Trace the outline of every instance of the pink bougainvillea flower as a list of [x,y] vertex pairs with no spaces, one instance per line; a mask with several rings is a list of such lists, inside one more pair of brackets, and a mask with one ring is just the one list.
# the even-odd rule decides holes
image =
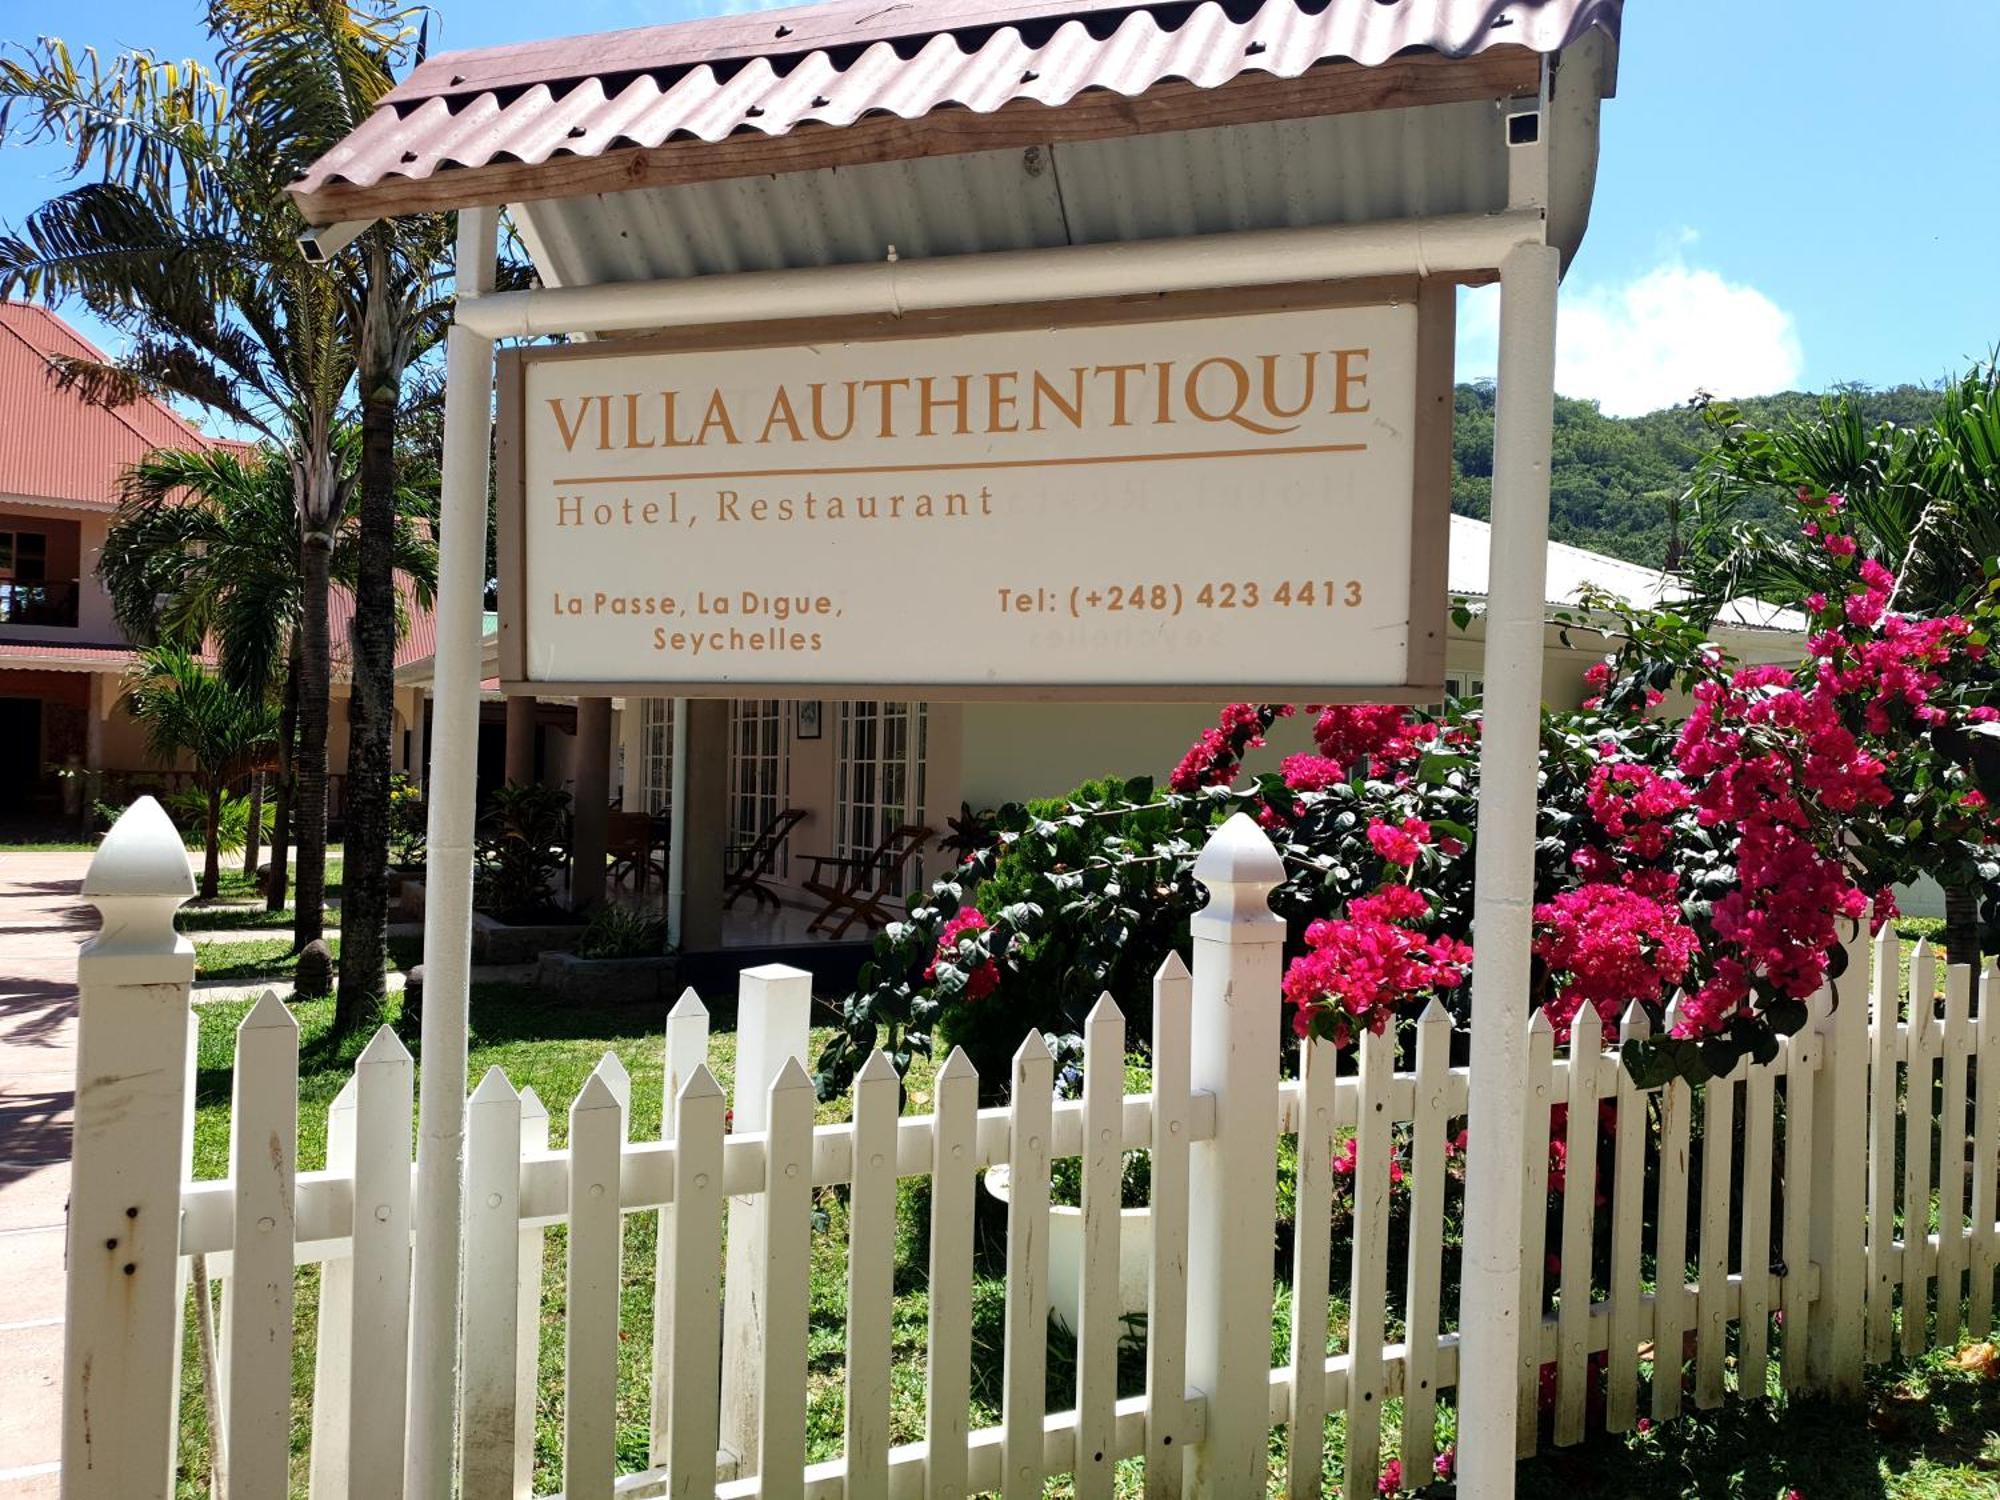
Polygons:
[[[960,943],[990,929],[990,922],[976,907],[963,907],[946,922],[940,931],[936,950],[924,976],[927,982],[935,982],[939,962],[963,964]],[[985,956],[966,971],[966,997],[975,1001],[987,998],[999,987],[1001,975],[997,964],[991,956]]]
[[1367,838],[1377,854],[1390,864],[1407,867],[1415,864],[1422,847],[1432,842],[1432,831],[1428,823],[1416,817],[1406,817],[1398,824],[1392,825],[1379,818],[1371,819],[1367,829]]

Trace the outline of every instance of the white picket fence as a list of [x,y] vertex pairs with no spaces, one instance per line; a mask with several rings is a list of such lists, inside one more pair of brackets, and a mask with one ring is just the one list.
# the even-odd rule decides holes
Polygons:
[[[1398,1454],[1413,1484],[1430,1474],[1438,1394],[1465,1381],[1443,1296],[1450,1144],[1468,1103],[1468,1070],[1450,1065],[1451,1020],[1434,1004],[1415,1026],[1412,1072],[1396,1072],[1397,1039],[1365,1034],[1346,1077],[1330,1043],[1306,1047],[1297,1081],[1280,1079],[1282,925],[1264,904],[1279,869],[1264,836],[1242,820],[1219,833],[1197,868],[1212,900],[1192,921],[1193,970],[1170,958],[1153,986],[1152,1094],[1124,1095],[1125,1018],[1107,998],[1088,1018],[1081,1099],[1055,1101],[1049,1051],[1032,1035],[1014,1059],[1009,1108],[979,1110],[975,1070],[956,1053],[936,1073],[932,1113],[898,1116],[899,1080],[879,1053],[855,1080],[851,1122],[816,1126],[806,1051],[808,976],[771,967],[741,977],[733,1123],[708,1064],[708,1014],[690,993],[666,1019],[661,1140],[631,1140],[632,1080],[608,1054],[570,1106],[568,1148],[552,1152],[542,1103],[493,1070],[469,1099],[459,1465],[467,1500],[531,1496],[545,1229],[565,1223],[563,1460],[567,1496],[1040,1496],[1046,1477],[1072,1473],[1078,1496],[1110,1496],[1118,1460],[1143,1456],[1146,1495],[1261,1493],[1271,1429],[1287,1428],[1290,1494],[1319,1494],[1328,1414],[1344,1414],[1342,1493],[1374,1494],[1392,1402],[1400,1402]],[[1522,1320],[1520,1385],[1520,1452],[1637,1422],[1746,1396],[1777,1389],[1857,1393],[1863,1365],[1991,1329],[2000,1151],[2000,1053],[1993,972],[1974,1016],[1972,971],[1952,968],[1940,1012],[1931,950],[1917,946],[1905,1011],[1896,941],[1855,939],[1847,973],[1772,1063],[1702,1087],[1635,1088],[1586,1006],[1561,1056],[1544,1018],[1530,1027]],[[186,1266],[200,1253],[226,1288],[221,1343],[230,1500],[287,1494],[296,1267],[320,1266],[309,1472],[314,1500],[402,1496],[413,1201],[411,1058],[385,1028],[329,1111],[326,1170],[297,1173],[297,1028],[286,1006],[266,996],[238,1029],[229,1179],[187,1181],[192,1104],[188,945],[169,926],[186,884],[169,881],[141,807],[109,837],[86,887],[106,925],[84,954],[66,1385],[65,1494],[170,1495]],[[843,1455],[807,1463],[809,1269],[815,1189],[845,1187],[849,1235]],[[931,1179],[924,1424],[920,1440],[893,1442],[891,1328],[898,1181]],[[623,1215],[657,1214],[648,1468],[619,1474],[614,1397],[619,1365]],[[978,1173],[1009,1167],[1001,1423],[972,1430],[973,1208]],[[1081,1157],[1084,1243],[1073,1406],[1048,1411],[1050,1163]],[[1150,1152],[1152,1221],[1143,1395],[1118,1397],[1120,1174],[1125,1151]],[[1275,1166],[1281,1135],[1298,1138],[1289,1361],[1271,1367]],[[1336,1244],[1332,1159],[1353,1134],[1351,1233]],[[1391,1264],[1392,1151],[1406,1168],[1407,1257]],[[1567,1105],[1566,1190],[1550,1200],[1549,1111]],[[1345,1291],[1347,1329],[1330,1347],[1331,1287]],[[1609,1257],[1592,1257],[1600,1214],[1609,1216]]]

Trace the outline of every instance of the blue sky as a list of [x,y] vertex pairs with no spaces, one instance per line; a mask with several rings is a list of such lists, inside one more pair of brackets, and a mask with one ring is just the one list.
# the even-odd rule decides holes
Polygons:
[[[1558,388],[1626,413],[1682,400],[1698,387],[1730,395],[1843,382],[1934,381],[2000,344],[2000,279],[1992,271],[2000,218],[1990,146],[1995,57],[2000,57],[2000,2],[1985,0],[1629,0],[1618,97],[1604,106],[1602,155],[1592,227],[1564,288]],[[657,22],[694,14],[755,8],[745,0],[572,0],[558,8],[522,0],[441,0],[441,45],[464,47]],[[23,42],[42,30],[105,49],[138,45],[181,56],[203,51],[195,0],[10,0],[0,10],[0,37]],[[60,186],[56,152],[0,149],[0,221],[11,223]],[[1493,294],[1467,296],[1459,355],[1462,376],[1489,374],[1493,365]]]

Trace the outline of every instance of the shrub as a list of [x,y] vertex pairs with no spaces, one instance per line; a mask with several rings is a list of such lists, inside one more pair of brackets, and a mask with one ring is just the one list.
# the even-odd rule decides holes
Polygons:
[[575,950],[577,956],[587,959],[610,960],[661,956],[669,951],[666,942],[667,924],[664,916],[645,907],[623,904],[605,904],[593,911]]
[[[1626,1044],[1625,1061],[1642,1084],[1725,1075],[1747,1056],[1762,1065],[1807,1018],[1806,1000],[1843,965],[1842,933],[1857,919],[1892,917],[1891,885],[1964,860],[2000,880],[2000,828],[1979,761],[1951,751],[1954,739],[2000,738],[2000,687],[1984,660],[1998,610],[1923,620],[1891,610],[1895,579],[1875,561],[1856,561],[1838,497],[1801,497],[1802,531],[1827,553],[1842,589],[1809,599],[1809,656],[1795,666],[1734,664],[1690,620],[1597,597],[1564,627],[1618,623],[1617,646],[1591,673],[1592,700],[1542,717],[1529,1005],[1545,1008],[1560,1035],[1585,1003],[1611,1026],[1633,1002],[1653,1015],[1655,1039]],[[1289,756],[1279,771],[1245,779],[1242,759],[1292,706],[1231,704],[1175,768],[1164,791],[1147,780],[1091,783],[1060,802],[1000,812],[993,839],[879,937],[820,1064],[822,1088],[838,1089],[871,1048],[882,1044],[900,1069],[912,1052],[965,1045],[990,1100],[1005,1093],[1008,1060],[1030,1027],[1047,1033],[1061,1073],[1075,1070],[1084,1015],[1107,990],[1144,1040],[1151,978],[1205,898],[1192,869],[1212,830],[1231,813],[1253,814],[1272,839],[1286,872],[1270,903],[1288,924],[1285,995],[1294,1031],[1351,1046],[1358,1032],[1406,1025],[1435,998],[1463,1029],[1468,1019],[1481,716],[1456,702],[1438,711],[1358,704],[1316,710],[1316,754]],[[1659,712],[1667,691],[1688,695],[1693,712],[1676,724]]]
[[425,865],[428,806],[421,787],[405,773],[394,773],[391,779],[389,814],[389,844],[391,861],[398,867],[407,870],[419,870]]
[[561,790],[533,784],[510,783],[496,790],[481,821],[477,841],[476,887],[479,906],[504,921],[519,922],[562,915],[555,900],[555,882],[566,867],[570,796]]
[[[202,848],[208,809],[207,795],[197,787],[189,787],[167,794],[163,804],[190,848]],[[220,854],[236,854],[244,849],[248,836],[252,798],[225,791],[220,794],[217,849]],[[267,800],[262,804],[260,821],[263,835],[268,837],[274,823],[275,805]],[[111,810],[99,803],[100,813]],[[117,814],[114,810],[111,821],[115,821]]]

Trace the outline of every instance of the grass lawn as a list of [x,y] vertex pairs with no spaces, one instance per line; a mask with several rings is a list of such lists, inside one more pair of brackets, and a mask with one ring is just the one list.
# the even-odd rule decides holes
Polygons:
[[[206,941],[196,944],[197,978],[203,981],[251,982],[256,980],[293,977],[298,958],[289,936],[220,941]],[[389,968],[407,971],[421,962],[422,939],[415,936],[399,936],[388,939]],[[329,922],[326,943],[332,957],[338,958],[340,947],[336,923]]]
[[[1983,1500],[2000,1492],[2000,1384],[1956,1368],[1944,1354],[1873,1372],[1865,1409],[1754,1401],[1696,1415],[1640,1435],[1599,1438],[1520,1466],[1520,1495],[1780,1499],[1793,1486],[1808,1500]],[[553,1143],[566,1141],[566,1110],[604,1051],[615,1051],[633,1076],[633,1137],[657,1138],[661,1114],[662,1006],[593,1006],[557,1001],[531,988],[489,985],[473,990],[469,1083],[499,1065],[517,1087],[532,1085],[550,1110]],[[842,1434],[846,1233],[845,1200],[836,1190],[822,1190],[811,1261],[808,1410],[809,1459],[836,1457]],[[927,1311],[925,1284],[927,1193],[919,1180],[903,1186],[893,1336],[892,1441],[921,1438]],[[656,1216],[638,1213],[625,1221],[618,1412],[620,1463],[628,1471],[645,1465]],[[540,1339],[535,1492],[561,1488],[564,1233],[559,1226],[547,1232]],[[324,1166],[326,1110],[368,1038],[328,1039],[331,1001],[300,1003],[300,1167]],[[232,1033],[248,1006],[234,1003],[202,1007],[194,1163],[198,1177],[226,1176]],[[988,1234],[979,1247],[974,1293],[974,1426],[998,1423],[1005,1295],[998,1235]],[[293,1493],[304,1495],[318,1273],[308,1268],[300,1280],[294,1359]],[[188,1337],[183,1374],[180,1494],[206,1496],[205,1424],[194,1338]],[[1052,1328],[1048,1396],[1051,1411],[1072,1406],[1074,1344]],[[710,1062],[725,1090],[733,1089],[734,1036],[716,1035]],[[1121,1356],[1121,1395],[1143,1390],[1143,1357],[1136,1341]],[[929,1107],[930,1069],[920,1058],[910,1077],[911,1110]],[[1289,1342],[1288,1306],[1281,1291],[1271,1347],[1280,1361]],[[1328,1426],[1328,1478],[1338,1475],[1342,1423],[1337,1417]],[[1117,1476],[1120,1496],[1139,1495],[1143,1471],[1128,1461]],[[1384,1454],[1394,1453],[1398,1402],[1386,1404]],[[1271,1490],[1283,1492],[1282,1439],[1274,1435]],[[820,1106],[822,1122],[846,1117],[844,1102]],[[1332,1319],[1336,1341],[1344,1332],[1345,1310],[1336,1296]],[[1450,1439],[1449,1410],[1440,1418],[1439,1441]],[[1071,1493],[1066,1479],[1048,1487],[1054,1497]]]

